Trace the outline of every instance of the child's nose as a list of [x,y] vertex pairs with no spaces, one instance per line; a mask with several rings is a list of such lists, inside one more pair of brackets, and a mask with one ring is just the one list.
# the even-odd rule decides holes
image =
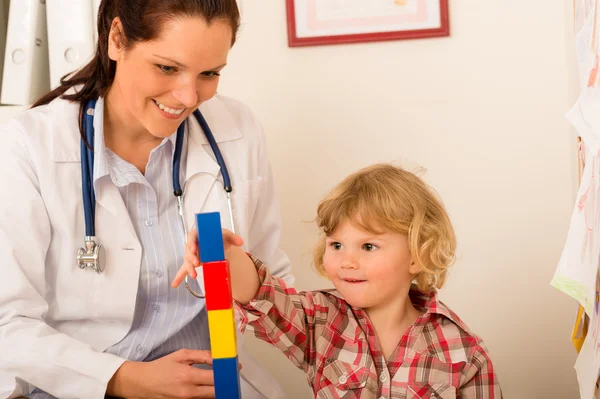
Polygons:
[[345,269],[357,269],[358,267],[358,263],[356,258],[350,253],[346,253],[342,260],[341,267]]

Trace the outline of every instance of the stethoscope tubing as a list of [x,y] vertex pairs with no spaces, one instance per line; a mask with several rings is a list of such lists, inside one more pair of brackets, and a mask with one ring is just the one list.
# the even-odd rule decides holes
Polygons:
[[[95,247],[95,207],[96,203],[93,183],[94,145],[94,116],[96,100],[90,100],[86,105],[83,117],[83,135],[86,139],[81,141],[81,149],[82,191],[83,198],[86,242],[92,241]],[[196,109],[193,114],[205,135],[220,168],[227,200],[232,231],[235,232],[231,199],[232,186],[227,167],[219,147],[209,126],[199,109]],[[177,132],[173,163],[172,179],[173,185],[173,192],[177,199],[178,212],[184,234],[184,239],[187,239],[187,231],[183,211],[183,192],[180,181],[180,169],[185,127],[183,122],[178,128]],[[188,276],[185,276],[185,286],[192,295],[199,298],[204,298],[204,296],[194,291],[188,283]]]

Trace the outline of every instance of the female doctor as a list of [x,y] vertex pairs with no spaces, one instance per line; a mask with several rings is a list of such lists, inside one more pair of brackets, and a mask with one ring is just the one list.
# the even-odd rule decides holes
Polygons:
[[[99,9],[97,53],[92,61],[23,113],[0,129],[0,304],[0,397],[59,398],[103,398],[109,396],[144,398],[206,398],[214,396],[212,371],[190,365],[210,364],[208,330],[204,300],[192,296],[183,285],[176,289],[169,286],[182,260],[185,236],[173,187],[177,180],[183,192],[183,218],[188,228],[193,225],[195,212],[220,211],[223,227],[234,228],[246,241],[246,249],[266,261],[277,275],[291,282],[289,259],[279,250],[280,224],[277,203],[263,133],[248,109],[238,102],[216,94],[219,77],[236,36],[240,16],[235,0],[103,0]],[[277,397],[277,384],[241,350],[243,398]],[[105,267],[77,263],[78,250],[90,234],[104,249]],[[207,139],[207,130],[211,130],[230,176],[232,223],[223,178],[225,173]],[[86,221],[82,188],[93,187],[95,210]],[[179,130],[183,132],[180,173],[172,177]],[[198,106],[209,128],[201,127],[192,113]],[[202,283],[192,282],[192,289],[201,290]],[[95,233],[88,233],[88,224],[95,223]]]

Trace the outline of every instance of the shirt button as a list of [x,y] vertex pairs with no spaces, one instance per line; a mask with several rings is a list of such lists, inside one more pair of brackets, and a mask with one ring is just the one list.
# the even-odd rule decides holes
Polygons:
[[154,305],[153,308],[154,311],[157,312],[160,310],[160,306],[158,305]]
[[163,275],[162,271],[158,270],[155,271],[155,276],[157,277],[161,277]]
[[344,374],[338,378],[340,379],[338,380],[340,384],[345,384],[347,381],[347,376],[348,375]]
[[382,383],[387,381],[388,377],[386,372],[380,374],[379,379]]
[[145,224],[147,227],[151,227],[153,224],[152,220],[146,220]]
[[139,346],[138,344],[136,348],[138,352],[144,352],[144,347],[140,345]]

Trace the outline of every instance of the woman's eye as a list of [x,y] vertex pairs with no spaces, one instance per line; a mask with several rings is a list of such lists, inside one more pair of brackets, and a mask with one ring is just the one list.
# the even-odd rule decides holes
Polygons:
[[176,72],[176,68],[174,67],[163,65],[158,64],[157,66],[163,74],[171,74],[175,72]]
[[363,244],[363,249],[367,251],[373,251],[377,249],[378,247],[376,245],[368,243],[364,243],[366,244]]
[[207,71],[202,73],[203,76],[208,78],[212,78],[220,76],[220,73],[216,71]]
[[342,247],[341,243],[337,242],[334,242],[330,244],[330,247],[335,250],[340,250]]

